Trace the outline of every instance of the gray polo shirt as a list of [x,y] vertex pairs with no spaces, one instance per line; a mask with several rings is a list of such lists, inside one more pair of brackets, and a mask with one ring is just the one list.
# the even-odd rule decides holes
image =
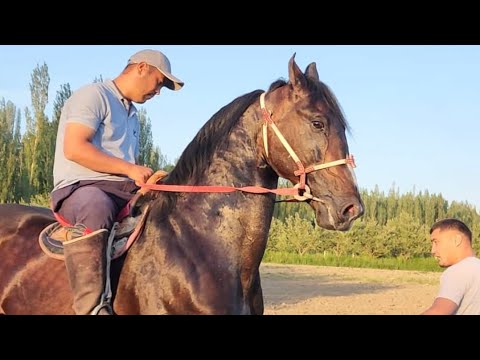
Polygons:
[[132,103],[128,110],[128,104],[111,80],[107,80],[102,83],[95,83],[84,86],[74,92],[70,98],[66,101],[62,110],[58,128],[53,174],[54,178],[54,191],[72,184],[80,180],[100,180],[127,181],[128,177],[107,174],[94,171],[66,159],[63,152],[64,132],[67,123],[77,123],[85,125],[96,131],[91,143],[105,153],[133,163],[138,156],[139,150],[139,135],[140,125],[136,114],[137,110]]
[[437,297],[445,298],[455,302],[458,306],[456,313],[458,315],[480,315],[480,259],[474,256],[464,258],[464,259],[446,269],[441,276],[440,281],[440,288]]

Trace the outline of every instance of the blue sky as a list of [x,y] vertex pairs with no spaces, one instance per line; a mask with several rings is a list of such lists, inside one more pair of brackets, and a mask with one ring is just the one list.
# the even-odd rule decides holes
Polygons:
[[198,45],[66,46],[62,45],[44,46],[11,45],[0,47],[0,96],[22,108],[30,105],[29,85],[33,69],[39,64],[47,63],[51,80],[47,116],[51,116],[55,95],[61,84],[69,83],[72,91],[102,75],[104,79],[117,77],[131,54],[146,47],[163,51],[171,61],[173,74],[187,83],[181,91],[175,92],[163,89],[161,95],[142,105],[151,119],[154,141],[171,162],[175,160],[201,127],[215,112],[238,96],[256,89],[266,89],[277,78],[288,78],[288,61],[294,52],[299,66],[303,69],[311,62],[316,62],[320,77],[335,93],[353,129],[352,136],[348,137],[350,149],[357,161],[356,176],[361,188],[373,190],[376,184],[385,193],[394,186],[402,193],[414,190],[440,194],[450,201],[466,201],[480,209],[480,170],[477,163],[480,128],[480,46],[457,46],[317,45],[220,45],[210,46]]

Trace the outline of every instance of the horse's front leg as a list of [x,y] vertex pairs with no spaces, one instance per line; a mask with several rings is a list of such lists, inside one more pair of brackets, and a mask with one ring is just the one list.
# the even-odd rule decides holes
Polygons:
[[264,307],[263,294],[261,286],[260,274],[258,268],[255,274],[252,286],[252,294],[250,304],[251,314],[254,315],[263,315],[264,311]]

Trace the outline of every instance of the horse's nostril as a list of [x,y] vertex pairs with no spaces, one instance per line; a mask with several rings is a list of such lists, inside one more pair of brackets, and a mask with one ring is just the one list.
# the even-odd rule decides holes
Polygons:
[[345,218],[350,218],[356,215],[356,209],[354,204],[349,204],[343,209],[342,214]]
[[342,215],[344,220],[347,221],[352,221],[362,216],[364,212],[363,204],[360,202],[354,202],[349,204],[348,204],[344,207],[342,212],[341,215]]

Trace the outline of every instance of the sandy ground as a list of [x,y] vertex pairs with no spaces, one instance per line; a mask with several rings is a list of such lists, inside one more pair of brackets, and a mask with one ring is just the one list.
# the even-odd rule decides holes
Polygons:
[[333,314],[356,315],[380,315],[385,314],[404,315],[412,315],[417,314],[429,307],[433,301],[439,286],[440,272],[425,272],[329,267],[322,267],[303,265],[291,265],[261,264],[261,275],[266,315],[326,315]]

